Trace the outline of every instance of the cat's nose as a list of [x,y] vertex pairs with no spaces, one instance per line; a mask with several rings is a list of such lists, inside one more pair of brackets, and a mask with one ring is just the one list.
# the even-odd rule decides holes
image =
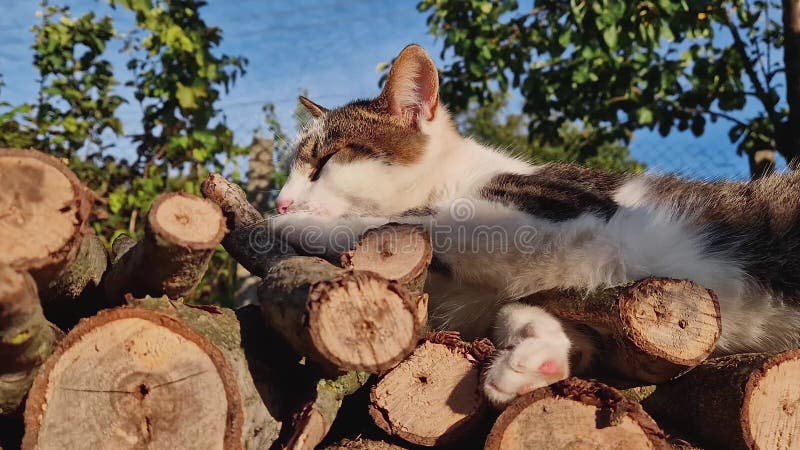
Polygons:
[[283,214],[289,211],[290,206],[294,203],[293,200],[281,199],[277,199],[276,202],[276,207],[277,211],[279,214]]

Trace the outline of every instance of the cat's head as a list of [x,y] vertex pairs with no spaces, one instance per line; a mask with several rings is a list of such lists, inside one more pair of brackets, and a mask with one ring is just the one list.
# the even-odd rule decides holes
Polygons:
[[358,101],[329,110],[301,96],[301,103],[315,119],[300,133],[294,150],[289,178],[276,200],[278,212],[307,211],[328,216],[357,215],[395,215],[416,207],[424,206],[430,193],[430,177],[436,177],[425,166],[430,164],[432,149],[442,128],[452,129],[451,121],[439,103],[439,86],[437,69],[429,55],[418,45],[410,45],[403,50],[393,63],[383,90],[376,99]]

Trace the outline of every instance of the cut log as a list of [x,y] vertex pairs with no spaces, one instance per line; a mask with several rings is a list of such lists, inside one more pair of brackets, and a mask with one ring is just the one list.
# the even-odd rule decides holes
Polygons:
[[417,302],[402,286],[370,272],[354,271],[338,268],[320,258],[296,256],[281,261],[270,268],[259,287],[259,297],[265,320],[301,354],[308,356],[325,368],[371,372],[377,372],[392,367],[412,351],[419,336],[420,330]]
[[314,398],[303,406],[293,419],[293,433],[285,447],[290,450],[313,450],[319,445],[328,433],[340,409],[344,397],[353,393],[365,384],[369,377],[367,373],[351,371],[333,379],[321,379],[317,384]]
[[229,231],[222,241],[222,245],[230,255],[253,275],[263,277],[267,269],[278,261],[287,257],[296,255],[291,246],[281,241],[269,227],[262,214],[249,203],[243,190],[237,185],[228,181],[222,176],[218,174],[210,174],[208,178],[202,183],[201,190],[205,197],[220,207],[226,219],[227,227]]
[[721,319],[718,302],[713,292],[689,281],[657,278],[647,278],[625,286],[615,287],[593,292],[563,291],[545,291],[529,297],[523,301],[542,307],[561,319],[587,325],[598,330],[603,342],[602,364],[616,375],[649,383],[660,383],[673,378],[699,364],[711,354],[721,333]]
[[671,449],[664,433],[638,404],[625,398],[617,390],[596,382],[571,378],[550,386],[536,390],[515,400],[498,418],[487,439],[485,450],[506,450],[591,448],[614,449]]
[[108,266],[108,255],[102,242],[95,234],[86,234],[82,240],[76,258],[64,267],[54,280],[52,280],[44,290],[39,292],[46,317],[62,329],[71,329],[80,318],[91,316],[104,307],[105,303],[100,287],[102,279]]
[[642,406],[659,421],[712,448],[739,449],[800,449],[800,404],[800,350],[792,350],[773,356],[762,354],[743,354],[710,359],[680,378],[659,386],[642,401]]
[[108,255],[101,240],[95,234],[87,234],[82,238],[76,258],[64,267],[55,279],[50,282],[40,296],[43,303],[48,306],[58,302],[69,303],[71,307],[75,307],[74,302],[78,301],[86,291],[98,287],[108,266]]
[[210,201],[184,193],[167,193],[157,198],[148,214],[144,237],[122,254],[115,254],[113,263],[104,282],[106,300],[112,304],[121,304],[127,292],[137,297],[166,295],[173,299],[189,294],[199,283],[216,248],[220,243],[226,231],[224,219],[218,206]]
[[[425,446],[446,446],[464,442],[477,434],[481,421],[488,409],[480,390],[480,360],[476,358],[471,345],[461,341],[455,333],[435,333],[421,344],[409,357],[383,376],[371,390],[369,410],[375,424],[391,436],[396,436],[410,443]],[[484,355],[491,352],[480,352]]]
[[411,292],[422,292],[426,281],[427,273],[432,257],[432,247],[427,234],[421,226],[404,224],[391,223],[368,231],[359,239],[354,249],[342,255],[341,263],[344,268],[373,271],[387,279],[396,281],[405,287]]
[[10,415],[18,412],[40,365],[52,354],[56,343],[63,335],[59,330],[45,319],[40,305],[35,282],[29,274],[20,272],[5,264],[0,264],[0,416]]
[[[265,394],[254,384],[254,375],[263,383],[266,377],[277,386],[271,386],[272,390],[280,388],[291,392],[281,378],[282,370],[291,371],[291,367],[272,367],[291,364],[278,349],[272,349],[271,354],[270,367],[264,367],[263,361],[258,361],[258,373],[251,359],[247,358],[243,341],[244,336],[255,330],[244,330],[246,326],[255,327],[252,321],[243,319],[242,315],[226,308],[221,308],[209,305],[203,306],[186,305],[179,301],[172,301],[166,297],[156,298],[147,297],[143,299],[129,299],[127,303],[132,307],[156,311],[175,317],[201,335],[221,351],[235,375],[244,415],[242,438],[245,448],[267,448],[278,438],[281,425],[281,413],[284,409],[283,400],[271,392]],[[271,343],[268,336],[259,344],[263,345]]]
[[[222,350],[177,318],[157,311],[139,308],[122,307],[104,311],[79,323],[60,344],[54,354],[42,367],[34,382],[26,404],[23,449],[132,448],[256,448],[248,443],[245,406],[249,396],[242,392],[240,372],[232,367]],[[212,330],[215,326],[208,322],[205,327]]]
[[4,187],[0,191],[0,245],[0,263],[7,264],[22,272],[29,272],[37,282],[40,288],[45,288],[67,262],[72,260],[77,253],[91,209],[91,203],[88,191],[79,181],[73,172],[59,160],[35,150],[0,149],[0,178]]

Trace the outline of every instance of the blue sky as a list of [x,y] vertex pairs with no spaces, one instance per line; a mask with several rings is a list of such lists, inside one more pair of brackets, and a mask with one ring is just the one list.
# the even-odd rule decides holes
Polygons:
[[[375,96],[378,92],[376,64],[389,60],[408,43],[415,42],[425,46],[437,59],[441,45],[427,34],[426,16],[416,10],[416,0],[297,0],[290,2],[268,0],[209,0],[209,5],[202,10],[205,21],[223,29],[222,52],[245,56],[250,62],[246,74],[219,104],[229,124],[241,142],[249,142],[253,130],[263,126],[262,104],[274,102],[283,121],[289,125],[297,95],[305,88],[312,99],[326,106],[336,106],[357,98]],[[737,156],[727,138],[727,123],[711,125],[703,137],[697,139],[688,133],[674,133],[666,138],[647,132],[639,132],[632,143],[633,155],[657,170],[683,173],[690,176],[708,178],[743,178],[748,175],[746,160]],[[36,95],[36,73],[31,65],[32,57],[30,28],[36,21],[37,2],[33,0],[0,0],[0,69],[6,86],[0,94],[0,99],[14,103],[32,101]],[[76,15],[90,10],[114,16],[118,31],[123,32],[132,28],[131,16],[125,11],[113,11],[102,2],[93,0],[50,0],[54,4],[70,5]],[[127,133],[135,132],[139,108],[135,103],[123,106],[120,112]],[[125,79],[124,56],[111,51],[109,57],[119,72],[118,78]]]

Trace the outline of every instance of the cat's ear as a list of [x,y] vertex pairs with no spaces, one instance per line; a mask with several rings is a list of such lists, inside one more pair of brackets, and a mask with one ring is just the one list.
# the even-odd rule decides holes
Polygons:
[[325,114],[329,110],[315,103],[309,99],[303,96],[299,96],[299,101],[308,111],[312,116],[316,118],[320,117]]
[[429,121],[434,119],[439,99],[439,85],[438,72],[433,61],[426,51],[418,45],[413,44],[404,48],[392,64],[384,89],[381,95],[387,103],[390,113],[404,118],[411,124],[416,124],[419,118]]

